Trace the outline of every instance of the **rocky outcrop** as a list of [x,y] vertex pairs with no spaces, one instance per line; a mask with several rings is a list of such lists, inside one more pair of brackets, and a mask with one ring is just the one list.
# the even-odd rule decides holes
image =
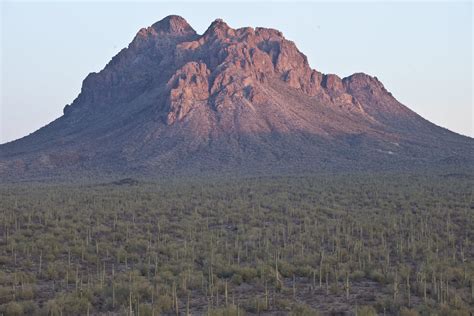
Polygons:
[[167,124],[172,124],[177,121],[181,120],[190,112],[192,108],[200,105],[207,104],[209,97],[209,78],[210,72],[207,68],[206,64],[195,62],[189,62],[182,67],[173,75],[168,84],[170,90],[169,95],[169,111],[167,115]]
[[263,86],[270,80],[280,80],[291,88],[339,107],[344,106],[350,109],[362,109],[350,91],[360,91],[365,87],[370,91],[380,91],[387,93],[377,80],[363,74],[359,74],[343,79],[334,74],[325,75],[311,69],[305,55],[299,51],[294,43],[286,39],[281,32],[271,29],[250,27],[234,29],[220,19],[215,20],[201,37],[194,30],[182,17],[170,16],[146,28],[141,29],[127,49],[121,52],[99,73],[92,73],[85,79],[81,93],[72,105],[65,108],[65,113],[75,107],[79,108],[83,104],[98,108],[120,102],[127,102],[142,94],[148,89],[167,85],[169,95],[165,101],[166,105],[159,108],[169,111],[163,115],[167,124],[173,124],[185,118],[194,106],[206,106],[218,110],[239,102],[263,103],[268,97]]

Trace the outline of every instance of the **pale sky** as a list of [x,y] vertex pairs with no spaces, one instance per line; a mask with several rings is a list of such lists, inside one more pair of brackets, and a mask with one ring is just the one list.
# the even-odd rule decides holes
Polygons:
[[312,67],[324,73],[334,73],[342,77],[358,72],[364,72],[378,77],[400,102],[432,122],[459,133],[473,137],[473,101],[472,24],[473,2],[365,2],[335,3],[313,2],[294,3],[290,2],[264,2],[256,4],[251,2],[230,3],[208,2],[169,3],[163,2],[24,2],[0,0],[1,21],[0,143],[17,139],[34,131],[60,116],[65,105],[71,103],[80,91],[82,81],[88,73],[100,71],[111,58],[129,43],[140,28],[148,26],[170,14],[182,15],[201,35],[214,19],[222,17],[231,27],[260,26],[279,29],[307,56]]

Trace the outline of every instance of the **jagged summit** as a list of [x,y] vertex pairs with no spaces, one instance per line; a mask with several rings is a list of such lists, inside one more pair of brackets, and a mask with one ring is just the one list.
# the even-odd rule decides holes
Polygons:
[[183,17],[176,15],[169,15],[163,19],[153,24],[152,27],[156,32],[160,33],[160,32],[164,33],[173,34],[195,34],[196,32],[188,23]]
[[203,35],[204,37],[214,35],[219,37],[228,35],[229,32],[235,32],[235,30],[230,27],[229,26],[224,20],[220,19],[215,19],[208,28]]
[[128,47],[119,52],[100,72],[89,74],[84,80],[80,94],[71,104],[65,107],[63,116],[27,137],[0,146],[0,175],[11,177],[49,176],[74,172],[114,173],[183,174],[206,172],[269,173],[316,172],[323,170],[401,169],[463,161],[471,162],[474,155],[473,140],[442,129],[428,122],[397,101],[376,77],[358,73],[345,78],[311,69],[306,56],[277,30],[258,27],[232,28],[219,18],[200,36],[182,17],[172,15],[138,32]]

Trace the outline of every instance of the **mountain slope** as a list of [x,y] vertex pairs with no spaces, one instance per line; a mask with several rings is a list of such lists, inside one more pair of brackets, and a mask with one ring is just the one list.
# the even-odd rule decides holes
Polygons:
[[310,68],[306,57],[278,31],[264,28],[249,28],[233,29],[221,20],[214,21],[203,35],[198,35],[185,20],[178,16],[171,16],[139,31],[129,46],[121,51],[100,72],[87,75],[78,98],[64,108],[64,115],[29,136],[0,146],[0,176],[29,177],[89,172],[163,174],[183,174],[224,171],[247,173],[264,172],[303,172],[325,170],[401,169],[450,164],[471,165],[474,154],[474,141],[434,125],[399,103],[376,78],[360,73],[342,79],[334,75],[326,75]]

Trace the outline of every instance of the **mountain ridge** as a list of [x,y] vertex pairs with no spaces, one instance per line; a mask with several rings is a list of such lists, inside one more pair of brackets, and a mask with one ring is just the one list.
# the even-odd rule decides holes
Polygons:
[[84,79],[80,94],[72,103],[64,107],[64,115],[29,136],[0,146],[0,176],[50,175],[74,171],[141,172],[154,174],[230,170],[272,172],[276,170],[292,170],[299,172],[330,170],[405,168],[416,166],[445,164],[443,161],[466,161],[461,165],[469,165],[474,155],[473,140],[434,125],[397,101],[377,78],[360,72],[344,78],[331,74],[323,74],[311,68],[305,55],[278,30],[256,27],[233,29],[220,19],[216,19],[201,36],[183,18],[173,14],[138,32],[131,43],[123,49],[98,73],[91,73]]

